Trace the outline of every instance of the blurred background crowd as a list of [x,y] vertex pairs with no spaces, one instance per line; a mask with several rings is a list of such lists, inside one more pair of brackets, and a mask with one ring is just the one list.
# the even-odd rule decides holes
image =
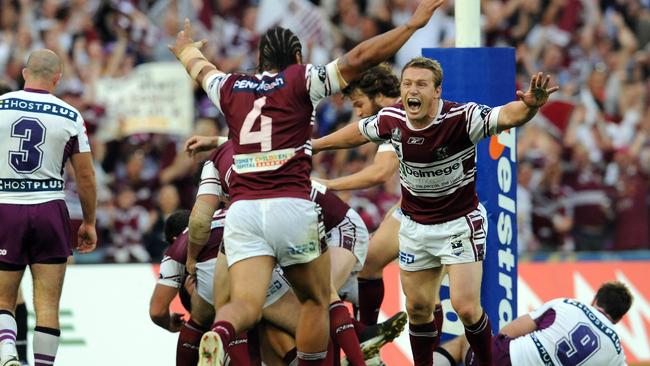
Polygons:
[[[162,238],[162,220],[177,208],[191,208],[200,164],[187,157],[181,149],[187,133],[133,132],[126,127],[118,106],[103,103],[97,86],[107,80],[129,77],[140,64],[175,61],[166,45],[171,44],[185,16],[192,20],[199,37],[209,39],[204,54],[224,71],[252,72],[256,66],[258,36],[276,23],[292,29],[301,38],[306,62],[327,63],[363,40],[406,22],[418,0],[0,0],[0,78],[15,88],[21,88],[21,69],[30,51],[44,47],[55,50],[64,60],[64,76],[56,94],[82,112],[91,138],[98,178],[100,246],[92,261],[145,262],[159,259],[166,246]],[[650,249],[650,41],[650,0],[481,0],[483,46],[508,46],[516,49],[519,88],[525,88],[532,72],[549,72],[561,89],[531,123],[518,131],[518,200],[519,248],[522,253],[549,251],[585,251]],[[454,0],[448,0],[426,27],[418,32],[390,62],[397,71],[424,47],[454,46]],[[378,226],[387,210],[401,197],[397,175],[388,184],[364,191],[342,192],[340,196],[360,212],[371,231]],[[371,162],[377,147],[369,144],[359,149],[315,156],[314,176],[331,178],[356,172]],[[191,119],[185,131],[202,134],[228,134],[222,117],[200,89],[195,88]],[[336,95],[318,107],[315,134],[324,135],[357,118],[348,100]],[[81,219],[80,206],[74,195],[74,182],[68,183],[68,204],[72,219]]]

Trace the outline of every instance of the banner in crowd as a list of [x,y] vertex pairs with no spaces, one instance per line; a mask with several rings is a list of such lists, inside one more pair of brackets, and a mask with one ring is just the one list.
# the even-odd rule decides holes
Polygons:
[[[177,335],[154,325],[149,318],[148,310],[150,297],[157,279],[158,267],[146,264],[137,265],[77,265],[68,267],[61,303],[61,317],[62,341],[56,362],[68,366],[83,366],[91,359],[93,366],[107,366],[115,364],[173,366]],[[632,308],[628,314],[615,328],[621,339],[629,365],[650,364],[650,282],[646,279],[650,261],[627,262],[523,263],[519,265],[518,309],[520,314],[526,313],[545,302],[558,297],[571,297],[589,303],[602,282],[613,280],[622,281],[629,286],[635,298]],[[404,309],[404,299],[399,280],[399,269],[396,263],[388,266],[384,272],[386,290],[380,316],[381,321]],[[388,366],[410,365],[411,361],[408,332],[404,332],[395,342],[382,348],[382,358]],[[451,307],[450,301],[446,299],[441,302],[445,313],[444,333],[458,335],[463,333],[463,327]],[[27,272],[22,287],[31,315],[33,314],[31,277]],[[185,313],[177,300],[173,305],[174,311]],[[30,315],[30,330],[34,325],[34,318]]]
[[193,83],[187,75],[183,66],[176,62],[143,63],[132,70],[128,75],[121,78],[106,78],[98,80],[96,84],[96,97],[99,104],[105,106],[107,115],[107,124],[100,126],[99,139],[109,139],[139,133],[158,133],[188,136],[191,132],[194,115]]

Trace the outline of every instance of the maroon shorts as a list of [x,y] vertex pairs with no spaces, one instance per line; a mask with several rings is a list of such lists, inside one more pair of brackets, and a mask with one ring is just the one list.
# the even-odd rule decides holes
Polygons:
[[11,204],[0,204],[0,270],[21,270],[27,265],[38,263],[64,263],[72,253],[69,216],[64,200],[55,200],[44,203],[23,205]]
[[[492,360],[494,365],[501,366],[512,366],[510,356],[509,345],[512,339],[506,335],[500,333],[492,337]],[[471,348],[467,352],[465,363],[468,366],[478,366],[478,361]]]

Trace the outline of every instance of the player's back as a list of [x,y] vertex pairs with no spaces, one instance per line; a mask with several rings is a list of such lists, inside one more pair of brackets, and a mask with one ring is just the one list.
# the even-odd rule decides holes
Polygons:
[[[211,232],[207,242],[206,242],[197,259],[200,262],[206,261],[217,257],[223,238],[223,233],[225,218],[227,210],[223,209],[218,209],[213,215],[211,226]],[[187,227],[176,239],[167,250],[165,255],[184,265],[187,258],[187,249],[189,241],[189,230]]]
[[625,358],[619,338],[614,330],[612,322],[599,310],[572,299],[555,299],[545,304],[530,314],[538,325],[538,330],[524,336],[512,340],[510,344],[510,354],[513,365],[553,365],[572,366],[576,365],[589,366],[612,366],[625,365]]
[[311,137],[315,106],[322,99],[338,89],[330,85],[330,77],[326,67],[294,64],[277,73],[266,72],[256,75],[232,74],[222,74],[209,83],[209,95],[222,111],[230,129],[230,138],[234,144],[233,173],[231,191],[231,200],[283,197],[291,197],[309,199],[310,185],[309,177],[311,170]]
[[58,199],[64,199],[63,171],[65,162],[75,152],[89,152],[90,148],[82,118],[77,110],[58,98],[44,91],[29,89],[5,94],[0,99],[0,203],[23,204],[36,204]]

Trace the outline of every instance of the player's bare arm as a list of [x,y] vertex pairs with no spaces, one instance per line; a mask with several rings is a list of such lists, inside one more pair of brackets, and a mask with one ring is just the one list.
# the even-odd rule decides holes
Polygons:
[[532,76],[529,88],[526,92],[519,90],[515,93],[520,100],[506,104],[500,111],[497,124],[497,133],[511,128],[520,126],[524,124],[534,117],[537,112],[547,101],[551,94],[559,90],[558,86],[549,87],[550,79],[550,75],[545,75],[541,72]]
[[194,80],[205,89],[204,81],[210,76],[223,73],[215,65],[208,61],[201,51],[207,40],[194,41],[191,36],[193,32],[191,26],[189,19],[185,18],[184,27],[178,34],[174,44],[169,46],[170,51],[179,59],[192,79]]
[[149,311],[151,320],[157,325],[171,332],[178,332],[184,323],[182,318],[184,314],[176,313],[170,313],[169,308],[172,301],[178,293],[178,289],[173,287],[157,284],[154,289],[150,302],[150,307]]
[[191,213],[189,223],[188,248],[188,252],[186,264],[186,271],[191,275],[195,275],[196,269],[197,258],[203,247],[207,242],[210,236],[211,230],[211,224],[213,215],[219,204],[219,196],[204,194],[197,197]]
[[228,141],[227,137],[221,136],[193,136],[187,139],[184,147],[186,152],[192,156],[196,155],[197,153],[212,150],[216,148],[224,143]]
[[500,333],[504,334],[513,339],[527,334],[531,333],[537,329],[537,325],[530,315],[526,314],[517,318],[501,329]]
[[340,58],[337,63],[338,68],[343,80],[348,81],[356,79],[361,73],[387,59],[396,53],[408,40],[416,31],[426,25],[436,9],[440,7],[444,2],[444,0],[422,0],[419,4],[412,16],[406,24],[398,26],[392,30],[364,41]]
[[84,152],[72,155],[71,160],[74,169],[78,195],[80,200],[83,216],[83,220],[78,232],[78,239],[77,250],[81,253],[88,253],[94,250],[97,242],[97,237],[95,229],[96,217],[96,188],[95,175],[91,152]]
[[313,152],[316,153],[320,151],[327,150],[342,149],[356,147],[364,144],[369,141],[360,133],[357,122],[354,122],[335,132],[326,136],[312,140]]
[[399,161],[395,153],[391,151],[378,151],[375,155],[373,163],[360,171],[350,175],[337,178],[330,180],[324,180],[323,182],[330,190],[341,191],[363,189],[369,188],[386,182],[396,173],[399,166]]

